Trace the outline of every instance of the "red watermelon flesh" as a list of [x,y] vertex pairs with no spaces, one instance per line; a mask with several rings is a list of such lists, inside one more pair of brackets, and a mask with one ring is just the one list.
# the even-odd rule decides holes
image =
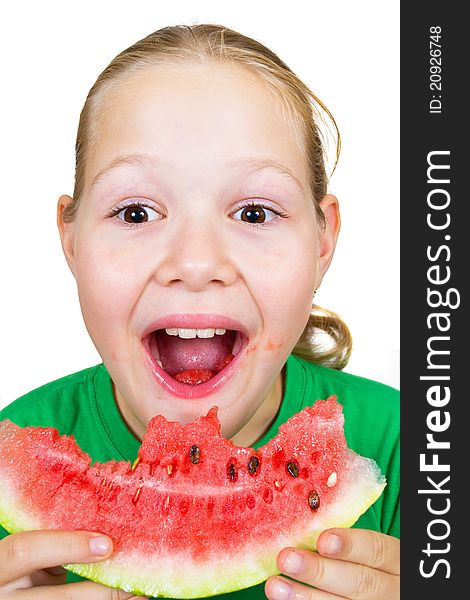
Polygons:
[[9,531],[56,528],[89,530],[105,533],[113,539],[115,550],[111,558],[100,563],[85,565],[65,565],[73,572],[110,586],[142,594],[180,598],[194,598],[229,592],[257,584],[276,572],[276,555],[283,547],[292,546],[314,549],[317,537],[323,529],[335,526],[349,527],[381,494],[385,481],[374,461],[359,456],[348,449],[344,435],[342,408],[334,396],[305,409],[280,426],[278,435],[258,450],[236,446],[221,436],[216,406],[208,414],[185,426],[158,416],[151,419],[134,467],[125,461],[90,464],[90,457],[79,449],[72,437],[60,436],[54,428],[20,428],[8,421],[0,422],[0,523]]

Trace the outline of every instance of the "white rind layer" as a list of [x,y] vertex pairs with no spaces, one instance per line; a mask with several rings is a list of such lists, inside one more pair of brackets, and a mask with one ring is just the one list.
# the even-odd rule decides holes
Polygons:
[[[136,553],[122,553],[100,563],[63,565],[68,569],[80,575],[109,586],[132,592],[156,597],[161,596],[176,598],[194,598],[226,593],[258,584],[277,573],[276,556],[281,549],[288,546],[315,549],[317,538],[322,531],[331,527],[350,527],[380,496],[386,484],[375,462],[349,451],[350,455],[347,468],[338,476],[336,500],[312,513],[312,519],[296,531],[283,531],[274,533],[269,545],[264,542],[261,548],[257,542],[241,548],[230,555],[222,554],[219,549],[214,548],[214,556],[207,562],[194,562],[190,552],[163,556],[149,556]],[[0,523],[11,533],[21,530],[49,528],[47,522],[41,523],[22,511],[15,496],[14,488],[0,471]],[[286,510],[295,510],[295,507],[286,507]]]

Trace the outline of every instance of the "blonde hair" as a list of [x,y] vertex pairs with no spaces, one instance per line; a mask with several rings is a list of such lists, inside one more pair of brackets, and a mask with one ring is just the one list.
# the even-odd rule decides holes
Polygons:
[[[62,216],[64,222],[74,221],[83,194],[87,151],[94,144],[97,134],[97,113],[106,109],[106,96],[130,74],[156,64],[213,61],[238,65],[247,68],[266,82],[269,90],[281,102],[281,106],[292,119],[292,123],[306,156],[309,174],[309,186],[319,226],[323,228],[327,225],[319,202],[327,192],[326,154],[325,141],[319,123],[332,123],[336,137],[336,154],[333,171],[339,156],[341,141],[336,122],[328,109],[276,54],[257,41],[220,25],[212,24],[197,24],[192,26],[182,25],[165,27],[149,35],[118,54],[99,76],[89,92],[81,112],[76,142],[75,185],[73,199],[65,209]],[[340,316],[312,304],[312,311],[305,329],[293,352],[306,360],[341,370],[347,364],[352,348],[351,334]]]

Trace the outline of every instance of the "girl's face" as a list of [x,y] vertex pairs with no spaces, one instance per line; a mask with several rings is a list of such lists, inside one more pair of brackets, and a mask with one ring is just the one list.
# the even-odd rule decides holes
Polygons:
[[[119,408],[133,432],[141,437],[150,418],[156,414],[186,423],[217,405],[224,435],[248,446],[260,437],[275,415],[283,394],[282,366],[303,332],[310,313],[314,289],[318,286],[332,256],[339,225],[336,198],[327,195],[322,204],[330,225],[320,233],[308,192],[306,163],[292,127],[279,102],[270,94],[266,84],[246,70],[234,66],[192,65],[159,65],[132,75],[107,95],[106,108],[97,116],[97,137],[87,156],[84,190],[75,222],[64,225],[58,218],[64,250],[77,283],[84,320],[91,337],[111,375]],[[194,385],[178,382],[156,362],[159,357],[170,372],[208,367],[215,374],[206,384]],[[209,339],[184,340],[166,333],[165,328],[227,329],[226,334]],[[232,352],[236,357],[218,373],[214,363]],[[59,201],[59,216],[71,198],[63,195]]]

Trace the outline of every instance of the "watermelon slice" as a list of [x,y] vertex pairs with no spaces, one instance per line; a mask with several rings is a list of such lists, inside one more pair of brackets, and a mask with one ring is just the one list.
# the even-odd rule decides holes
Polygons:
[[107,585],[140,594],[178,598],[194,598],[229,592],[254,585],[277,573],[276,556],[286,546],[314,549],[318,534],[327,527],[350,527],[381,494],[386,482],[374,461],[359,456],[347,448],[343,430],[342,407],[333,396],[305,409],[280,426],[278,435],[258,450],[236,446],[221,436],[216,406],[208,414],[185,426],[158,416],[151,420],[134,465],[124,461],[90,464],[90,457],[78,447],[73,437],[62,436],[53,428],[19,427],[7,420],[0,423],[0,523],[9,531],[58,528],[87,530],[105,533],[113,539],[115,551],[111,558],[100,563],[64,565],[71,571]]

